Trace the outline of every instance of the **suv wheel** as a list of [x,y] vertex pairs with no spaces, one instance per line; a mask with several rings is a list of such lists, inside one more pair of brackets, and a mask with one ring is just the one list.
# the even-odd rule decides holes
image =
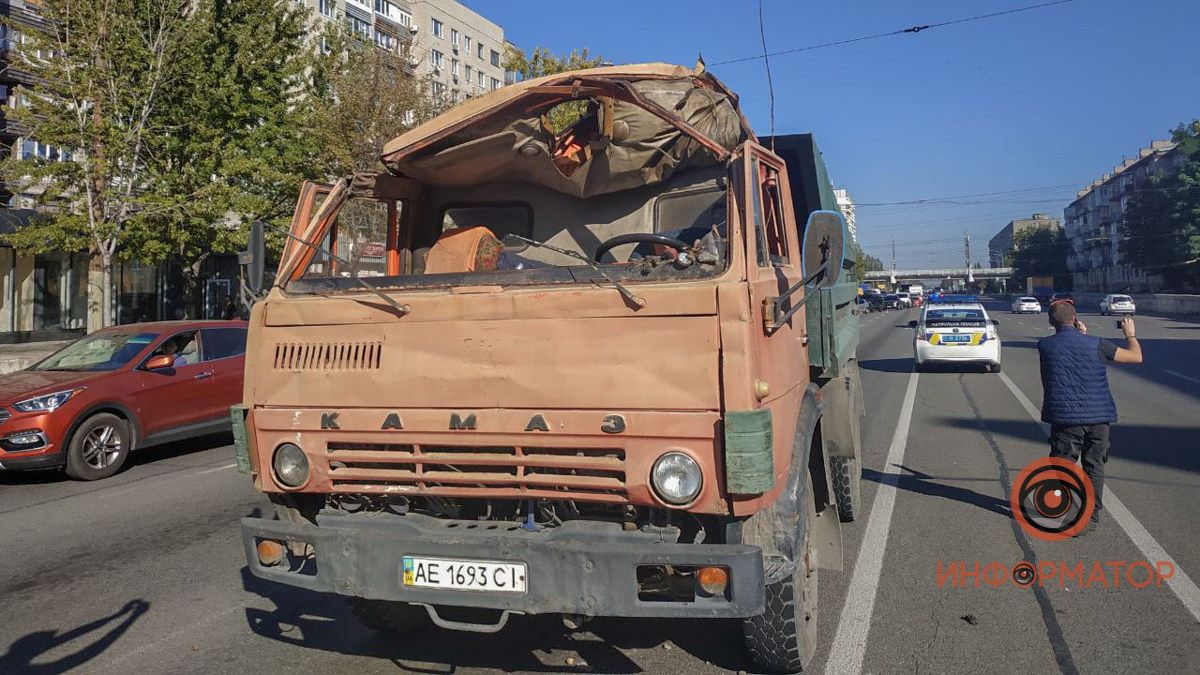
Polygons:
[[125,420],[110,413],[99,413],[88,418],[76,429],[67,446],[65,468],[67,475],[78,480],[96,480],[106,478],[120,470],[128,456],[132,439],[128,424]]

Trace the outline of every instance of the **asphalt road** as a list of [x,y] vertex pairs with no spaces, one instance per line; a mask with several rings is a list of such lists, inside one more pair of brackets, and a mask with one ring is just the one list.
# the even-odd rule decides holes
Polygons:
[[[1137,318],[1148,363],[1109,370],[1122,421],[1114,427],[1107,486],[1115,496],[1099,530],[1081,539],[1050,543],[1031,539],[1015,526],[1007,507],[1008,484],[1024,464],[1046,453],[1045,433],[1013,390],[1035,408],[1041,399],[1035,340],[1049,333],[1044,316],[1000,314],[1004,376],[979,372],[912,373],[909,311],[867,316],[860,355],[868,408],[864,464],[865,516],[845,529],[846,568],[820,573],[820,648],[814,664],[816,672],[946,672],[1193,672],[1200,647],[1200,598],[1181,578],[1200,573],[1200,460],[1195,439],[1200,413],[1200,322],[1157,317]],[[474,673],[479,672],[716,672],[746,670],[737,623],[599,619],[569,634],[554,617],[516,617],[500,635],[475,635],[433,630],[406,641],[388,641],[357,625],[338,598],[258,582],[243,567],[238,518],[270,511],[267,503],[234,468],[228,438],[218,437],[142,452],[126,471],[102,483],[75,483],[51,474],[0,474],[0,673],[262,671]],[[1049,581],[1040,588],[938,583],[937,562],[987,563],[1128,561],[1171,559],[1178,569],[1173,585],[1076,587]],[[1111,320],[1087,316],[1093,332],[1116,339]]]

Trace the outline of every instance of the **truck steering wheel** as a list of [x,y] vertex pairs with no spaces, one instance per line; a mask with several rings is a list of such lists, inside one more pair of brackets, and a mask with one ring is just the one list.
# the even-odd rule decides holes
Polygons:
[[650,233],[630,233],[613,237],[603,242],[597,249],[593,257],[593,261],[600,262],[603,256],[616,246],[632,243],[647,243],[663,245],[671,248],[679,252],[685,251],[689,246],[685,241],[663,235]]

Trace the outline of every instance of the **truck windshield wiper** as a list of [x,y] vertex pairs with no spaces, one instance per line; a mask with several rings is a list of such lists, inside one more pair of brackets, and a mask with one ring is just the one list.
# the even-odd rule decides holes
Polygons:
[[556,252],[581,261],[588,265],[619,291],[624,298],[639,308],[645,307],[647,303],[644,299],[634,294],[626,287],[608,274],[596,263],[581,253],[517,235],[508,235],[514,238],[534,246]]
[[[402,305],[382,291],[369,284],[362,278],[354,275],[356,266],[353,262],[339,256],[289,232],[284,231],[285,236],[309,248],[319,254],[328,256],[332,259],[348,267],[351,271],[351,278],[366,290],[374,294],[380,298],[401,316],[406,315],[411,312],[411,307],[407,305]],[[313,293],[322,297],[335,297],[323,294]],[[283,228],[278,228],[281,232]]]

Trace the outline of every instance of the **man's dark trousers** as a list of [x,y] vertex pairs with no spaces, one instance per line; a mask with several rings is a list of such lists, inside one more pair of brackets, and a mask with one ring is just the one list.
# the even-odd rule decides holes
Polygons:
[[1087,425],[1052,425],[1050,437],[1051,457],[1061,457],[1077,463],[1082,457],[1082,466],[1093,486],[1095,497],[1095,508],[1092,515],[1092,521],[1098,521],[1103,507],[1102,497],[1104,481],[1104,469],[1110,446],[1109,439],[1110,425],[1106,423]]

